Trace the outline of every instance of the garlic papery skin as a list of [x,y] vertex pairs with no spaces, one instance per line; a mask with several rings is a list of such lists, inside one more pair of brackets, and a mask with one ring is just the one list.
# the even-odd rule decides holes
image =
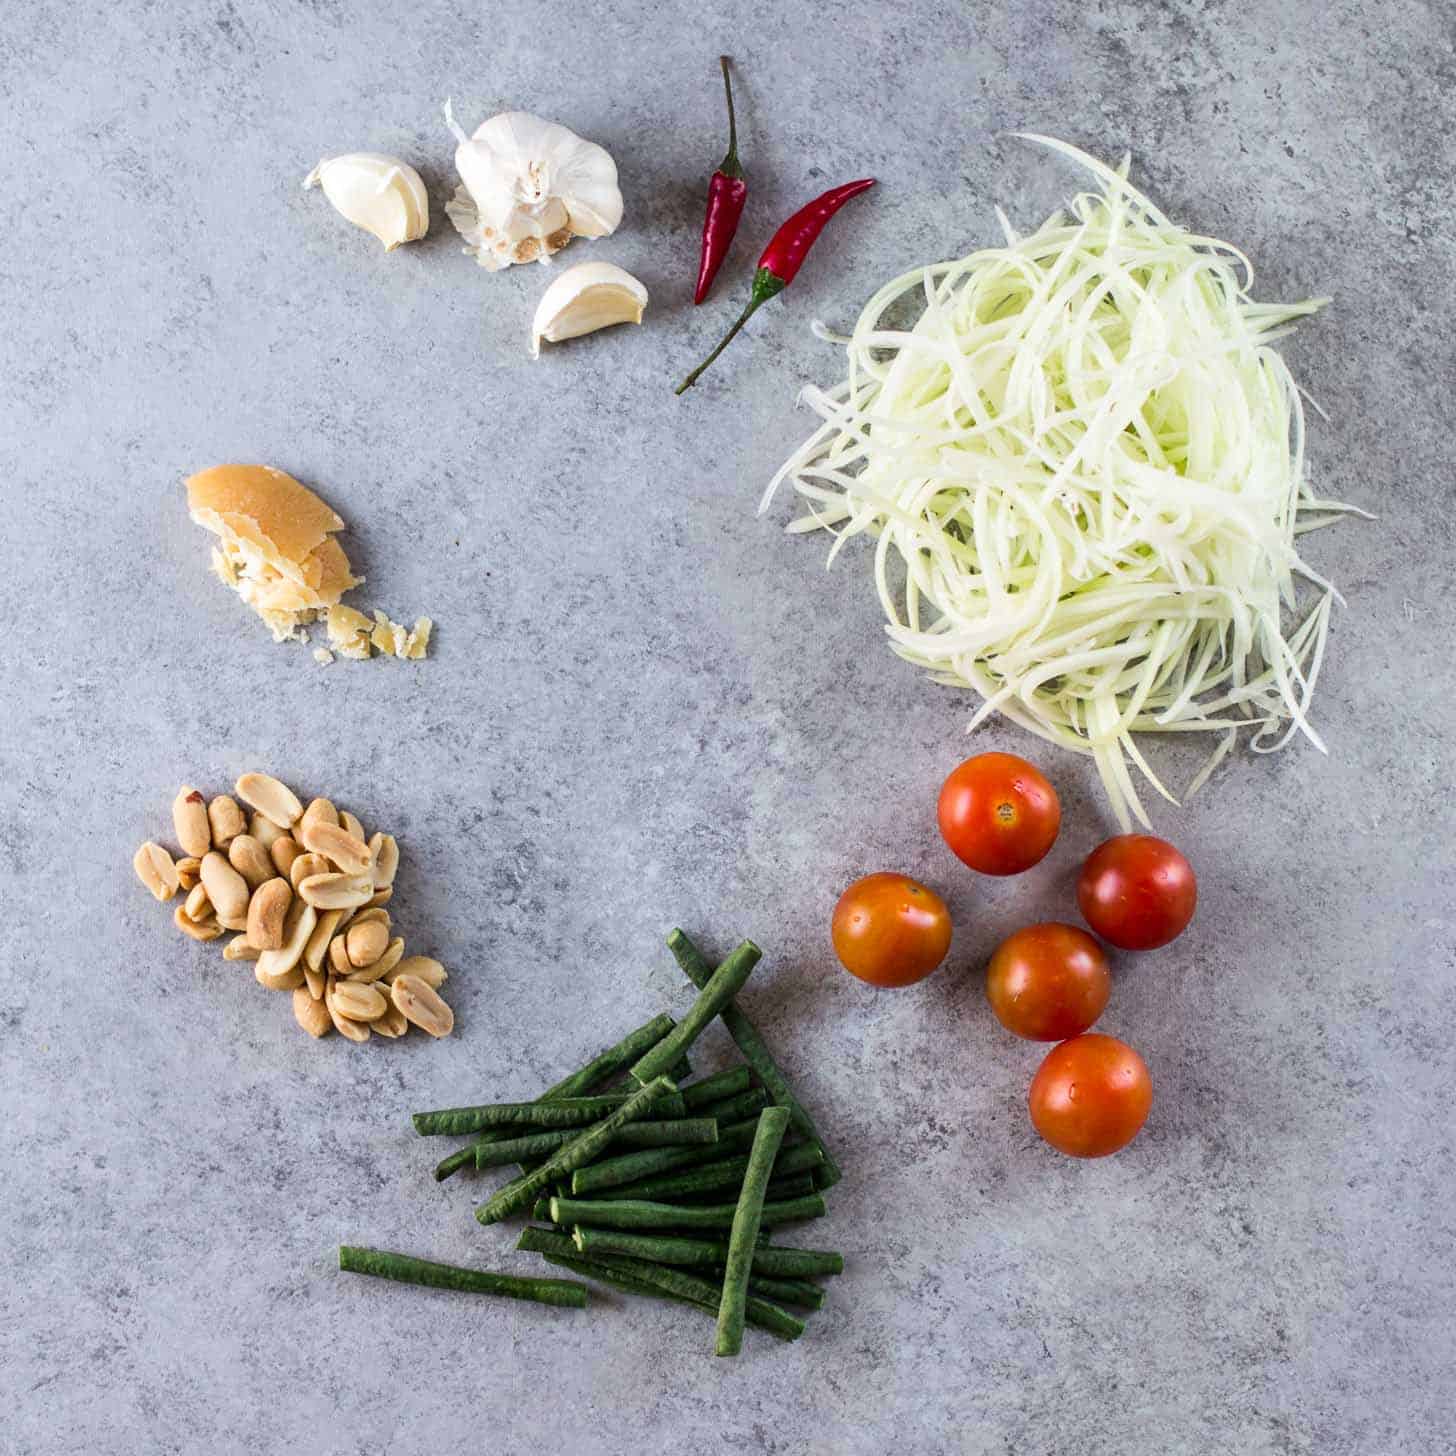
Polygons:
[[419,174],[405,162],[380,153],[352,153],[321,161],[304,181],[305,190],[320,184],[327,199],[344,218],[377,237],[388,253],[401,244],[422,238],[428,230],[429,218],[428,196]]
[[445,209],[480,265],[494,272],[519,262],[543,261],[566,245],[572,236],[599,237],[612,233],[621,221],[623,205],[615,162],[603,148],[580,137],[563,126],[524,112],[504,112],[486,121],[469,138],[455,121],[450,101],[445,102],[445,117],[458,142],[454,160],[463,183]]
[[556,342],[577,337],[621,323],[640,324],[648,299],[647,289],[638,279],[614,264],[593,261],[580,264],[567,269],[551,283],[540,300],[533,321],[531,349],[533,357],[539,357],[541,341]]

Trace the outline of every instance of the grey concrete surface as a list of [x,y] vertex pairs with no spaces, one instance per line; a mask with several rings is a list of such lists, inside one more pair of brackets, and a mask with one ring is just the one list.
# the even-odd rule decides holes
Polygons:
[[[1456,1177],[1452,1133],[1452,466],[1456,61],[1447,3],[1176,3],[539,5],[16,1],[0,29],[2,617],[9,627],[0,740],[0,951],[0,1450],[34,1456],[87,1452],[736,1452],[1359,1456],[1456,1451]],[[1311,559],[1345,588],[1316,709],[1331,750],[1234,761],[1191,807],[1156,815],[1201,872],[1200,916],[1176,946],[1120,965],[1105,1025],[1144,1052],[1158,1093],[1146,1134],[1119,1158],[1079,1165],[1038,1144],[1022,1105],[1038,1051],[999,1032],[979,989],[985,954],[1018,921],[1068,914],[1075,864],[1108,827],[1090,767],[992,727],[980,744],[1032,751],[1062,787],[1067,826],[1050,860],[1022,882],[987,884],[962,871],[936,838],[931,807],[971,704],[891,658],[859,550],[825,574],[822,548],[753,513],[767,475],[809,426],[795,391],[838,370],[809,321],[842,322],[893,271],[994,237],[993,204],[1031,225],[1081,181],[1067,165],[1007,136],[1042,129],[1116,157],[1177,217],[1246,247],[1267,297],[1327,292],[1336,302],[1287,347],[1315,400],[1310,465],[1321,487],[1380,514],[1311,541]],[[437,1187],[409,1110],[537,1089],[655,1010],[687,1003],[661,936],[680,922],[718,950],[751,933],[769,952],[747,997],[849,1170],[812,1242],[845,1248],[850,1268],[797,1346],[751,1337],[740,1361],[714,1360],[708,1321],[607,1295],[586,1316],[352,1279],[332,1267],[341,1240],[524,1271],[505,1231],[479,1229],[465,1179]],[[459,1032],[446,1043],[311,1044],[247,972],[178,937],[128,866],[184,779],[216,792],[257,766],[397,831],[406,856],[393,911],[411,945],[448,963]],[[520,106],[563,120],[616,154],[628,207],[620,234],[567,255],[623,263],[652,290],[647,324],[528,358],[527,324],[547,271],[486,275],[460,254],[440,208],[452,182],[444,97],[468,120]],[[211,578],[179,484],[193,468],[228,459],[272,461],[314,485],[345,515],[370,604],[440,623],[431,661],[315,666],[306,650],[279,646]],[[825,936],[831,901],[850,877],[889,866],[941,886],[959,923],[951,965],[918,989],[879,995],[837,971]],[[669,389],[737,307],[759,238],[822,184],[871,172],[882,181],[690,398]],[[387,256],[297,184],[320,155],[367,147],[419,165],[438,214],[427,242]],[[751,202],[712,306],[689,306],[703,180],[722,151],[718,51],[736,55]]]

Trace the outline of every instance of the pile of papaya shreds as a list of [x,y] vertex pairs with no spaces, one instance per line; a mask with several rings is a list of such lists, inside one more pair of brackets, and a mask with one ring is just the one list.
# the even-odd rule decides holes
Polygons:
[[[716,1355],[738,1355],[747,1323],[789,1341],[799,1338],[806,1323],[784,1306],[816,1311],[825,1298],[813,1277],[843,1272],[841,1253],[774,1244],[769,1231],[783,1224],[825,1216],[824,1192],[842,1176],[756,1028],[735,1001],[762,955],[747,939],[714,969],[684,932],[673,930],[666,943],[699,995],[681,1022],[661,1013],[530,1101],[474,1105],[414,1114],[416,1132],[472,1139],[436,1166],[437,1181],[469,1166],[481,1169],[517,1164],[520,1171],[475,1210],[486,1226],[525,1211],[537,1221],[518,1238],[517,1249],[541,1254],[547,1262],[623,1292],[679,1302],[716,1315]],[[577,1280],[519,1276],[442,1264],[384,1251],[342,1246],[340,1269],[413,1283],[576,1308],[586,1308],[589,1289]],[[712,1020],[720,1018],[742,1055],[743,1062],[694,1081],[688,1051]]]

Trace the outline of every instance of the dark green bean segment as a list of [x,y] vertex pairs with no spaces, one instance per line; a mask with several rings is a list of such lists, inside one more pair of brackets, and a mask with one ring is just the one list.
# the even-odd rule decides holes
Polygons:
[[[722,1264],[727,1258],[727,1242],[672,1236],[639,1234],[613,1229],[580,1225],[573,1236],[574,1247],[589,1257],[616,1254],[669,1264],[704,1265]],[[838,1252],[760,1244],[754,1253],[752,1268],[755,1273],[780,1277],[799,1277],[840,1274],[843,1270],[843,1256]]]
[[767,1191],[767,1198],[772,1201],[782,1201],[807,1196],[818,1191],[813,1174],[823,1163],[819,1163],[813,1168],[805,1171],[771,1179]]
[[625,1275],[608,1265],[574,1256],[542,1254],[547,1262],[626,1293],[643,1297],[690,1304],[698,1308],[703,1307],[690,1300]]
[[[636,1200],[584,1200],[552,1198],[549,1215],[554,1223],[614,1228],[698,1228],[729,1229],[737,1204],[688,1205]],[[822,1196],[817,1193],[808,1197],[764,1204],[761,1219],[765,1227],[781,1223],[823,1217],[826,1211]]]
[[[541,1230],[526,1229],[516,1247],[542,1253],[548,1260],[607,1283],[607,1270],[619,1280],[646,1286],[659,1295],[694,1305],[710,1315],[715,1315],[721,1298],[721,1285],[716,1281],[685,1274],[681,1270],[634,1259],[615,1256],[583,1260],[579,1254],[569,1255],[561,1253],[557,1237]],[[803,1332],[804,1322],[764,1298],[752,1294],[747,1302],[746,1313],[747,1322],[789,1340],[797,1339]],[[617,1287],[626,1288],[626,1284],[618,1282]]]
[[[734,1003],[730,1002],[720,1013],[720,1018],[752,1069],[767,1089],[775,1104],[789,1108],[794,1129],[804,1140],[818,1142],[826,1147],[826,1156],[817,1181],[822,1188],[832,1186],[842,1175],[808,1113],[797,1099],[753,1023]],[[699,989],[707,984],[714,972],[693,942],[681,929],[674,929],[667,937],[668,946],[686,977]]]
[[694,1110],[697,1115],[710,1117],[724,1124],[732,1123],[749,1118],[770,1104],[770,1098],[763,1088],[752,1088],[746,1091],[704,1105]]
[[719,1124],[719,1137],[716,1145],[698,1148],[649,1150],[612,1157],[587,1166],[573,1174],[571,1192],[578,1196],[626,1184],[663,1173],[715,1161],[734,1149],[751,1147],[757,1124],[757,1114],[747,1120],[729,1125]]
[[748,1282],[749,1291],[776,1302],[814,1310],[822,1309],[825,1299],[824,1290],[809,1281],[786,1279],[780,1279],[751,1275]]
[[[571,1098],[559,1097],[549,1101],[500,1103],[440,1110],[414,1114],[412,1120],[417,1132],[423,1135],[461,1135],[502,1126],[524,1129],[583,1126],[603,1118],[627,1102],[635,1093],[623,1092]],[[660,1118],[682,1118],[686,1112],[676,1088],[661,1100],[653,1113]]]
[[[549,1088],[535,1100],[542,1102],[589,1093],[602,1082],[610,1079],[632,1064],[676,1025],[672,1017],[664,1013],[653,1018]],[[435,1170],[436,1181],[443,1181],[461,1168],[474,1165],[477,1155],[478,1141],[441,1160]],[[503,1140],[511,1135],[509,1129],[498,1129],[487,1133],[481,1141]]]
[[[698,1167],[643,1180],[613,1190],[613,1197],[629,1199],[671,1200],[684,1196],[741,1185],[753,1154],[747,1153],[703,1164]],[[823,1162],[823,1150],[816,1144],[805,1144],[780,1151],[773,1169],[773,1176],[790,1175],[808,1170]]]
[[391,1252],[351,1246],[339,1246],[339,1266],[341,1270],[433,1287],[495,1295],[563,1307],[586,1308],[587,1289],[574,1281],[514,1276],[437,1263]]
[[783,1138],[788,1128],[790,1115],[786,1108],[774,1107],[765,1110],[760,1117],[755,1140],[750,1152],[731,1226],[717,1325],[715,1352],[719,1357],[733,1357],[741,1352],[752,1257],[757,1244],[766,1191]]
[[[653,1122],[636,1122],[619,1129],[612,1141],[613,1146],[633,1147],[692,1146],[712,1145],[717,1142],[718,1125],[713,1119],[684,1119]],[[497,1141],[482,1141],[473,1145],[477,1168],[483,1168],[543,1158],[578,1135],[575,1129],[563,1128]]]
[[593,1160],[610,1142],[618,1128],[638,1119],[670,1098],[680,1103],[673,1084],[668,1077],[658,1077],[649,1082],[613,1112],[558,1149],[539,1167],[509,1184],[476,1209],[475,1216],[480,1223],[489,1224],[534,1203],[537,1196],[552,1182]]
[[644,1084],[667,1072],[707,1026],[743,987],[761,956],[761,950],[750,940],[743,940],[705,983],[692,1007],[672,1031],[646,1053],[631,1069],[631,1075],[637,1082]]
[[690,1111],[705,1105],[749,1090],[751,1085],[751,1069],[746,1065],[739,1065],[711,1075],[681,1089],[685,1104]]

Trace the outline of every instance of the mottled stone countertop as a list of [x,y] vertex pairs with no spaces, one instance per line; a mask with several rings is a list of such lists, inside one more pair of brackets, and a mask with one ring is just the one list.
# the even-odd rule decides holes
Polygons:
[[[1456,1451],[1456,1166],[1452,1137],[1453,773],[1451,394],[1456,383],[1456,26],[1443,0],[772,5],[345,3],[340,0],[21,0],[1,33],[0,618],[10,625],[0,723],[0,950],[0,1452],[39,1456],[103,1452],[731,1452],[1379,1456]],[[1310,539],[1310,558],[1343,588],[1315,710],[1331,751],[1236,758],[1189,807],[1155,815],[1201,870],[1200,916],[1172,948],[1122,965],[1104,1024],[1143,1051],[1158,1087],[1151,1123],[1128,1153],[1090,1165],[1055,1156],[1030,1131],[1022,1101],[1038,1052],[1000,1032],[983,1001],[979,965],[1015,922],[1067,915],[1074,867],[1109,824],[1091,766],[995,725],[977,741],[1039,756],[1062,787],[1066,829],[1046,865],[1020,883],[977,882],[942,847],[929,812],[971,704],[891,657],[861,548],[822,571],[824,542],[783,535],[788,504],[754,515],[764,481],[811,423],[795,393],[838,372],[809,322],[845,323],[886,277],[997,237],[993,205],[1030,227],[1083,181],[1066,162],[1009,135],[1044,130],[1116,159],[1175,217],[1247,250],[1263,297],[1333,296],[1285,347],[1311,398],[1310,467],[1321,488],[1378,514]],[[796,1346],[751,1336],[738,1362],[713,1359],[710,1323],[677,1308],[606,1297],[585,1315],[340,1276],[334,1250],[345,1240],[529,1272],[505,1233],[476,1226],[468,1183],[430,1180],[438,1148],[409,1131],[411,1109],[537,1091],[609,1039],[688,996],[662,939],[678,923],[718,951],[751,934],[768,953],[745,998],[849,1170],[811,1242],[844,1248],[850,1267]],[[310,1043],[247,971],[179,937],[128,867],[184,780],[215,793],[255,766],[351,806],[405,849],[394,912],[411,946],[448,964],[458,1034],[444,1042]],[[568,255],[623,263],[652,291],[646,325],[529,358],[527,328],[545,270],[479,271],[444,220],[453,145],[439,113],[446,95],[470,124],[509,106],[540,111],[605,144],[618,160],[628,213],[619,234]],[[268,460],[314,485],[346,518],[368,605],[439,622],[431,660],[320,666],[268,635],[211,577],[179,481],[216,460]],[[832,897],[856,873],[885,866],[943,887],[959,924],[950,966],[914,991],[879,995],[836,970],[824,933]],[[868,172],[881,186],[838,223],[795,285],[684,400],[668,387],[732,316],[759,238],[822,185]],[[321,155],[355,148],[401,154],[422,169],[437,217],[428,240],[388,256],[297,184]],[[735,54],[751,194],[738,249],[710,307],[690,307],[703,181],[723,150],[718,51]],[[715,1028],[698,1061],[710,1069],[731,1051]]]

